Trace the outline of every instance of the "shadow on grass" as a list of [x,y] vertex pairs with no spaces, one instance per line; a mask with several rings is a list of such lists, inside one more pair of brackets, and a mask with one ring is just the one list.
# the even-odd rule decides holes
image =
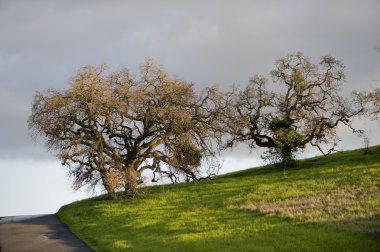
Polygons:
[[352,219],[348,221],[329,221],[324,223],[328,228],[332,228],[338,231],[344,231],[352,233],[356,235],[364,235],[375,238],[376,240],[380,241],[380,215],[373,215],[375,216],[364,218],[358,218]]
[[[236,212],[232,214],[222,211],[213,213],[212,217],[206,217],[198,216],[198,221],[205,223],[201,225],[194,225],[194,215],[191,219],[179,214],[168,214],[159,221],[142,225],[137,221],[121,218],[117,222],[122,224],[117,233],[103,233],[102,242],[94,237],[91,243],[99,251],[135,251],[378,251],[380,243],[378,240],[369,238],[362,235],[338,230],[315,224],[302,224],[271,216],[264,216],[260,214]],[[149,211],[144,211],[141,215],[149,214]]]
[[378,228],[373,229],[369,224],[378,222],[378,217],[357,219],[353,222],[327,222],[309,223],[295,219],[266,215],[251,211],[245,211],[235,208],[247,202],[271,202],[296,197],[306,197],[318,193],[323,195],[327,192],[346,188],[366,190],[368,185],[377,187],[378,169],[369,169],[366,165],[379,166],[380,146],[372,148],[372,155],[363,155],[358,151],[334,154],[328,157],[319,157],[299,161],[299,166],[288,170],[290,174],[284,178],[282,168],[270,166],[251,169],[220,176],[210,181],[203,181],[197,184],[178,184],[165,187],[157,186],[146,188],[147,193],[133,199],[110,201],[104,196],[82,201],[63,207],[60,211],[66,223],[97,251],[378,251],[380,244],[378,237]]
[[[192,186],[185,192],[174,192],[169,191],[148,195],[147,197],[117,201],[100,200],[88,208],[87,202],[79,202],[78,206],[70,209],[71,226],[92,247],[97,251],[261,251],[378,251],[380,244],[380,239],[374,239],[365,235],[364,231],[357,232],[345,223],[335,222],[329,222],[317,224],[310,224],[278,216],[274,216],[228,208],[221,203],[221,197],[234,196],[241,188],[231,189],[225,188],[222,193],[219,187],[205,188],[205,186],[216,186],[212,184],[206,184],[201,186]],[[370,223],[375,220],[373,218],[359,220],[364,223]],[[376,217],[376,221],[380,220]]]

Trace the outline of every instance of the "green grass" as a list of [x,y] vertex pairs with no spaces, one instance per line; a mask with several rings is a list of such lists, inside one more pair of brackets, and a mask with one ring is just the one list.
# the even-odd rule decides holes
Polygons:
[[136,198],[117,201],[111,201],[102,196],[72,203],[61,208],[58,213],[59,217],[82,239],[96,251],[380,251],[380,145],[370,148],[371,155],[364,155],[362,150],[341,152],[325,157],[317,157],[299,161],[296,168],[288,169],[285,177],[282,169],[270,166],[245,170],[220,176],[210,181],[203,181],[197,184],[183,184],[159,186],[144,188],[142,194]]

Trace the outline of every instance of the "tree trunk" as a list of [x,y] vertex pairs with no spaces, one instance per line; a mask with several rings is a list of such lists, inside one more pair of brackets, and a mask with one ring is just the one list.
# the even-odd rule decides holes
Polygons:
[[106,189],[108,197],[113,200],[117,199],[115,190],[114,189],[110,184],[111,183],[109,183],[103,179],[103,184],[105,189]]
[[117,196],[115,191],[118,184],[117,179],[117,178],[114,174],[106,172],[102,177],[102,179],[103,185],[107,192],[109,198],[113,200],[117,199]]
[[126,172],[125,181],[125,192],[124,192],[126,197],[133,197],[136,195],[137,191],[138,182],[137,181],[137,171],[135,171],[132,167],[128,167]]
[[284,145],[280,151],[282,160],[282,164],[284,168],[286,167],[290,167],[294,165],[295,163],[293,151],[295,150],[290,146],[286,145],[285,146]]

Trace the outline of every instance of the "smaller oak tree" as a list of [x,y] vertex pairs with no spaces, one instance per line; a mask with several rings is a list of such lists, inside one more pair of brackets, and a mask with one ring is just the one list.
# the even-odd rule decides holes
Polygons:
[[134,78],[125,68],[113,73],[108,73],[105,65],[83,67],[73,79],[69,88],[65,90],[51,89],[44,93],[38,93],[35,97],[28,125],[35,135],[44,137],[49,149],[56,151],[63,164],[68,166],[76,188],[86,185],[93,187],[99,183],[104,186],[110,198],[116,198],[116,191],[123,189],[125,196],[133,196],[137,193],[138,184],[142,183],[142,174],[144,170],[149,170],[169,176],[175,182],[180,174],[185,174],[188,181],[196,180],[213,175],[217,172],[218,165],[211,166],[206,175],[199,169],[205,161],[212,160],[216,153],[213,150],[212,141],[216,132],[213,128],[213,122],[218,113],[216,104],[220,101],[216,87],[212,87],[199,94],[195,92],[193,85],[183,80],[170,77],[163,68],[159,67],[148,59],[145,64],[141,66],[139,79]]
[[240,88],[235,86],[232,91],[226,94],[226,101],[229,105],[229,110],[224,113],[224,122],[228,138],[227,147],[231,147],[234,143],[241,142],[247,143],[252,149],[257,146],[268,148],[267,156],[272,159],[280,160],[284,167],[292,164],[295,158],[295,153],[304,149],[306,145],[316,146],[323,154],[331,153],[337,143],[336,129],[339,124],[347,126],[356,132],[352,125],[352,118],[363,113],[363,101],[359,99],[346,99],[340,95],[340,89],[344,79],[344,65],[338,60],[331,56],[324,56],[318,65],[312,63],[306,56],[299,52],[276,60],[275,69],[270,73],[274,84],[271,92],[268,87],[268,81],[265,77],[258,75],[253,76],[246,87]]

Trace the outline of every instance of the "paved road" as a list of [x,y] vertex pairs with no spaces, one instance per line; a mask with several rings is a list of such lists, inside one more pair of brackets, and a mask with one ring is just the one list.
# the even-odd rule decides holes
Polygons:
[[60,221],[54,214],[50,215],[19,216],[11,217],[6,217],[0,218],[0,252],[11,252],[26,251],[31,252],[35,251],[42,252],[83,252],[92,251],[87,245],[80,240],[72,233],[70,231],[67,226]]

